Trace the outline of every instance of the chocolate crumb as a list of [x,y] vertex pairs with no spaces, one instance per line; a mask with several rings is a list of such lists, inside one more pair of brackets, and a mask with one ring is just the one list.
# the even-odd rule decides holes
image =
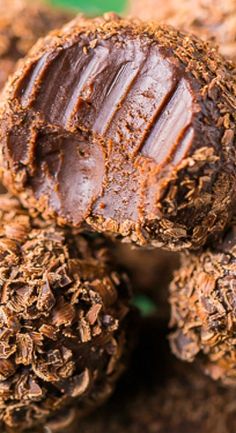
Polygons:
[[182,257],[182,265],[176,273],[173,281],[170,286],[170,299],[172,311],[171,326],[173,330],[170,340],[172,351],[182,360],[191,362],[197,359],[201,360],[205,371],[215,380],[220,380],[225,384],[236,385],[235,319],[236,313],[235,279],[236,275],[236,244],[235,227],[233,226],[215,245],[199,254],[193,255],[189,254]]
[[130,290],[127,277],[121,272],[115,281],[113,276],[116,269],[106,242],[101,236],[90,236],[71,229],[59,228],[52,222],[30,217],[27,211],[20,206],[18,200],[8,195],[0,195],[0,420],[9,430],[18,431],[44,424],[50,418],[65,408],[67,412],[76,403],[77,413],[80,417],[101,403],[110,395],[116,381],[125,367],[125,362],[130,346],[127,330],[128,326]]
[[106,16],[94,19],[77,18],[59,31],[38,42],[27,57],[20,65],[4,91],[0,133],[2,151],[3,181],[8,188],[18,195],[25,206],[43,213],[45,218],[54,216],[60,224],[89,228],[121,237],[136,244],[165,248],[171,250],[197,249],[213,236],[221,232],[231,218],[234,204],[235,174],[235,127],[236,87],[233,64],[219,55],[215,47],[190,34],[178,32],[171,27],[125,19],[107,13]]

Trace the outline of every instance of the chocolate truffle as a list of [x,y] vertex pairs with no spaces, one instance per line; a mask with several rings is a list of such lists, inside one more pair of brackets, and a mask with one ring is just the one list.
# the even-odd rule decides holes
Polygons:
[[60,27],[71,18],[71,14],[47,7],[44,2],[28,0],[12,0],[8,1],[4,0],[0,0],[0,91],[7,80],[9,74],[13,72],[18,59],[24,56],[38,39],[46,34],[51,30],[55,28]]
[[139,244],[176,250],[203,245],[210,235],[222,230],[231,216],[235,184],[235,123],[236,83],[232,75],[234,68],[208,44],[168,27],[122,19],[111,13],[103,17],[91,20],[79,18],[37,44],[9,82],[4,93],[4,107],[1,113],[0,139],[2,152],[3,178],[5,185],[19,195],[24,205],[58,217],[59,222],[79,227],[86,223],[95,230],[121,236]]
[[191,433],[235,433],[236,429],[235,394],[235,390],[224,388],[209,378],[201,374],[195,365],[186,365],[174,359],[163,346],[164,334],[150,322],[142,336],[138,351],[134,353],[135,361],[132,365],[128,377],[123,379],[111,400],[90,419],[85,420],[68,433],[102,433],[106,432],[113,433]]
[[111,253],[106,249],[103,239],[58,228],[39,219],[30,218],[27,212],[20,207],[17,200],[3,194],[0,198],[0,335],[0,421],[10,429],[18,429],[31,428],[35,425],[42,424],[55,413],[77,402],[77,413],[81,416],[104,401],[110,394],[117,378],[123,370],[128,346],[127,331],[130,289],[125,275],[119,274],[109,258]]
[[196,358],[201,359],[207,373],[215,379],[221,379],[224,383],[236,385],[236,355],[235,338],[236,316],[236,295],[235,291],[236,277],[236,227],[232,227],[220,242],[211,248],[198,255],[189,255],[182,257],[182,267],[175,273],[175,277],[170,287],[170,299],[172,310],[171,326],[176,329],[170,337],[172,350],[181,359],[191,362]]
[[181,29],[190,31],[204,39],[212,39],[220,48],[222,54],[235,61],[236,59],[236,0],[169,0],[165,2],[160,0],[130,0],[128,12],[132,15],[144,19],[156,19],[162,22],[168,23]]

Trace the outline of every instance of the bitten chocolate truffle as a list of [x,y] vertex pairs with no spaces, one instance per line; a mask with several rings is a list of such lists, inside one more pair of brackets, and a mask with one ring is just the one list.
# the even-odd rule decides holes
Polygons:
[[19,205],[16,199],[3,194],[0,198],[0,336],[0,420],[6,427],[19,430],[43,424],[56,413],[66,407],[69,415],[69,407],[75,402],[77,406],[77,414],[81,416],[105,400],[110,394],[117,378],[123,370],[128,347],[126,327],[129,309],[129,286],[125,275],[118,274],[109,257],[111,253],[106,249],[103,239],[60,229],[39,219],[32,219]]
[[206,40],[212,39],[219,47],[222,54],[235,61],[236,59],[236,4],[235,0],[169,0],[165,2],[160,0],[130,0],[128,12],[132,15],[147,20],[152,19],[156,19],[162,22],[168,23],[181,29],[190,31]]
[[43,1],[19,0],[12,0],[8,1],[4,0],[0,0],[0,91],[8,78],[8,77],[14,70],[16,62],[25,55],[38,39],[48,33],[52,29],[60,27],[71,18],[71,14],[47,7]]
[[196,38],[176,31],[172,28],[129,20],[123,20],[111,13],[103,17],[91,20],[79,18],[63,28],[58,34],[53,33],[37,44],[19,68],[5,90],[4,108],[1,117],[0,139],[2,151],[3,179],[8,188],[19,194],[26,205],[57,216],[59,222],[79,227],[85,223],[96,230],[122,236],[142,245],[160,246],[175,250],[203,245],[211,234],[221,231],[231,216],[232,205],[235,198],[235,117],[236,89],[232,65],[220,57],[214,48]]
[[198,255],[187,255],[182,258],[182,267],[176,272],[175,277],[170,287],[170,299],[172,310],[171,326],[176,329],[170,337],[172,350],[181,359],[191,362],[196,358],[202,359],[206,372],[216,379],[221,379],[224,383],[236,385],[236,358],[235,337],[236,315],[235,293],[236,275],[236,230],[234,226],[216,246]]

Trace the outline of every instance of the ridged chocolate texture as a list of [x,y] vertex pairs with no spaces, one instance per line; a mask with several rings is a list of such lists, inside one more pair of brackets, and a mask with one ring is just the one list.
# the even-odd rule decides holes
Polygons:
[[235,84],[232,65],[221,58],[215,49],[195,38],[178,32],[171,28],[122,19],[111,14],[94,20],[78,19],[63,28],[60,33],[51,35],[39,42],[21,65],[5,90],[4,107],[1,117],[1,141],[4,181],[8,188],[19,194],[26,206],[39,209],[46,215],[54,213],[62,223],[80,226],[85,223],[98,231],[121,235],[141,245],[147,244],[177,250],[189,247],[198,248],[211,234],[221,231],[230,218],[235,185]]
[[235,291],[236,275],[236,232],[234,227],[227,233],[222,241],[217,243],[213,248],[195,256],[191,255],[182,258],[182,267],[176,272],[175,277],[170,287],[170,299],[172,311],[171,327],[175,329],[170,338],[172,350],[181,359],[190,362],[197,358],[202,360],[206,372],[215,379],[221,379],[225,384],[236,385],[236,357],[235,338],[236,316],[236,295]]
[[125,276],[117,272],[109,257],[111,252],[106,249],[104,240],[99,237],[92,238],[85,235],[58,228],[39,219],[31,219],[15,199],[4,195],[0,197],[0,377],[0,421],[11,431],[17,431],[43,424],[65,407],[68,420],[63,421],[68,423],[71,417],[70,406],[76,403],[77,413],[80,417],[104,401],[110,394],[119,375],[123,371],[128,350],[127,329],[130,295],[128,282]]
[[52,9],[45,5],[44,1],[18,0],[12,0],[8,1],[4,0],[0,0],[0,80],[0,91],[4,85],[10,73],[13,73],[17,61],[26,55],[29,50],[39,38],[45,35],[52,29],[60,27],[73,17],[68,13]]
[[149,20],[157,19],[162,22],[168,23],[180,29],[191,32],[206,40],[212,39],[218,45],[222,54],[235,61],[236,59],[236,4],[235,0],[179,0],[178,2],[174,0],[168,0],[166,3],[161,0],[148,0],[144,2],[141,0],[130,0],[127,13],[139,18]]

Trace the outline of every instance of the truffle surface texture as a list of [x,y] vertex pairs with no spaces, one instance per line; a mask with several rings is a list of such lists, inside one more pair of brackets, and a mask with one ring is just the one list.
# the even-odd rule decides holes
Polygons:
[[170,286],[170,298],[172,313],[171,326],[175,329],[170,338],[172,350],[181,359],[190,362],[197,358],[202,360],[205,371],[213,378],[222,380],[225,384],[236,385],[236,360],[235,337],[236,315],[236,295],[235,291],[236,277],[236,230],[234,225],[216,245],[200,254],[196,255],[187,255],[182,257],[182,265],[176,273],[173,281]]
[[68,408],[76,402],[80,417],[102,402],[110,395],[117,378],[123,370],[128,349],[127,326],[128,321],[130,290],[126,276],[118,272],[111,260],[111,252],[107,249],[104,239],[60,228],[36,218],[30,218],[27,212],[20,207],[17,200],[4,194],[0,199],[0,312],[0,421],[10,429],[19,430],[41,424],[64,408]]
[[235,85],[233,65],[222,58],[213,47],[192,36],[176,31],[170,27],[122,19],[112,13],[92,20],[79,18],[39,42],[20,65],[4,92],[0,136],[2,153],[3,179],[5,185],[19,195],[25,206],[36,208],[46,215],[55,215],[59,222],[79,227],[85,225],[98,231],[121,236],[140,245],[149,245],[174,250],[199,247],[212,235],[221,231],[231,217],[235,184]]

